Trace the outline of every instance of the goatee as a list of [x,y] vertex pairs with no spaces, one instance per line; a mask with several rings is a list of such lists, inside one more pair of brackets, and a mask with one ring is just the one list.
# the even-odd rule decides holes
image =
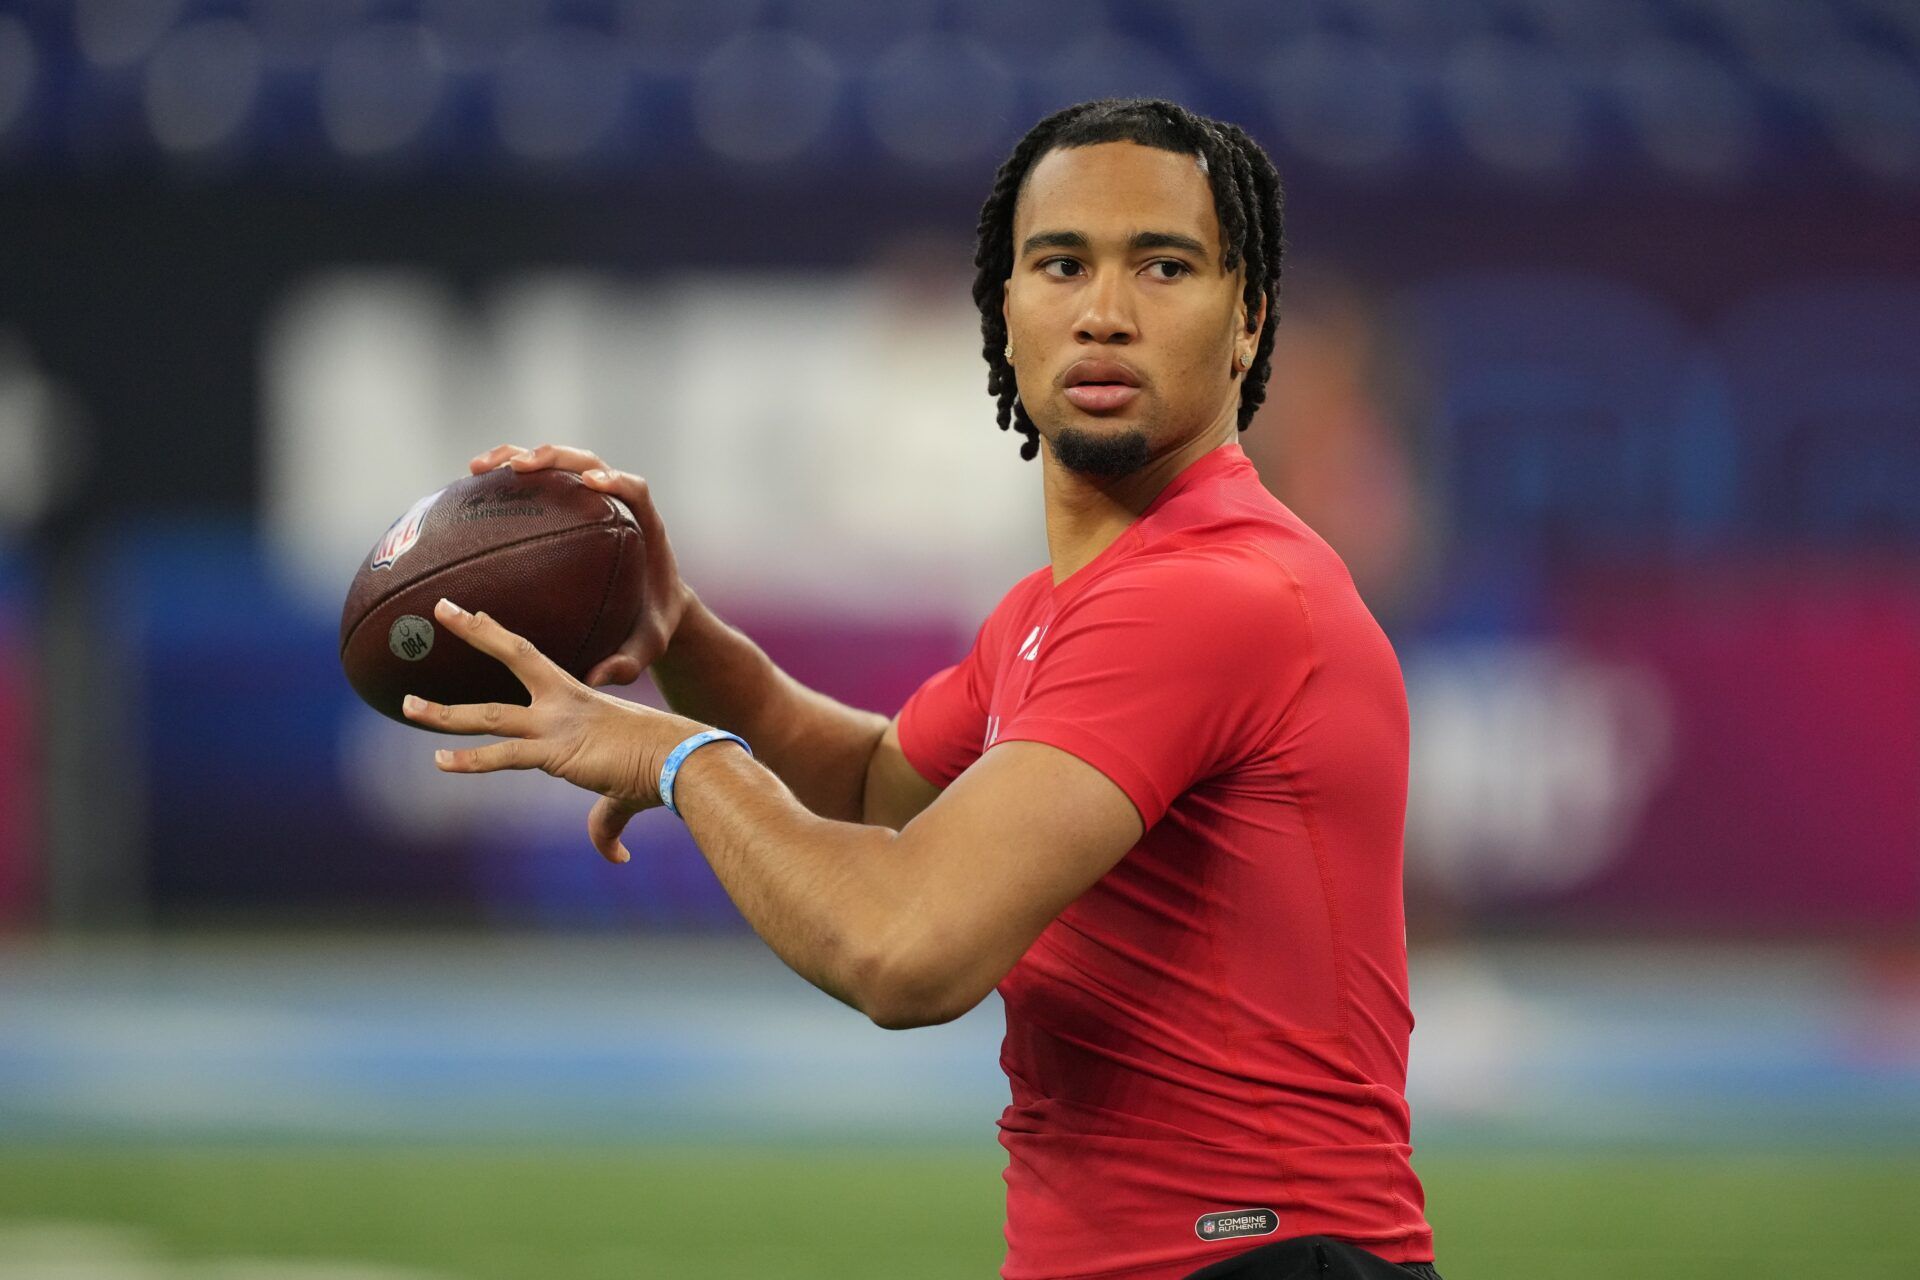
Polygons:
[[1138,470],[1149,461],[1149,442],[1144,433],[1135,428],[1115,433],[1098,433],[1066,426],[1060,430],[1050,443],[1054,454],[1063,467],[1080,474],[1104,477],[1122,477]]

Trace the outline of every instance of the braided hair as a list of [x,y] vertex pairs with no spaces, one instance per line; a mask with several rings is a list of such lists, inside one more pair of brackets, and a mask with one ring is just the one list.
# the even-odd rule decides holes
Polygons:
[[1243,377],[1237,428],[1244,431],[1265,397],[1277,316],[1277,286],[1284,249],[1281,182],[1276,169],[1261,147],[1237,126],[1203,117],[1168,101],[1153,99],[1105,99],[1078,104],[1042,119],[1020,141],[999,169],[978,221],[973,295],[980,312],[989,391],[996,399],[999,427],[1022,433],[1021,458],[1030,460],[1039,454],[1039,433],[1019,399],[1014,370],[1005,355],[1008,337],[1002,310],[1003,287],[1012,273],[1014,210],[1021,187],[1036,160],[1052,150],[1123,141],[1197,157],[1208,177],[1221,230],[1226,271],[1245,265],[1245,303],[1250,324],[1267,303],[1254,361]]

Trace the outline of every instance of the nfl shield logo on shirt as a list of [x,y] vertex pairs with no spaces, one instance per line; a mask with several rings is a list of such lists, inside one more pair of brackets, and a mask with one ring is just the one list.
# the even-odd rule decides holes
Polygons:
[[1201,1239],[1211,1241],[1273,1234],[1278,1228],[1277,1213],[1264,1207],[1212,1212],[1202,1216],[1195,1223],[1195,1233]]

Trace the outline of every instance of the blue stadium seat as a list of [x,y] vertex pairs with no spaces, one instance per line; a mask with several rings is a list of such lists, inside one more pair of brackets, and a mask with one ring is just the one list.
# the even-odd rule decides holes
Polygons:
[[[1404,165],[1453,163],[1460,140],[1469,162],[1545,180],[1591,164],[1665,168],[1695,179],[1746,180],[1758,160],[1819,158],[1900,186],[1920,172],[1913,125],[1920,116],[1920,23],[1903,0],[1382,0],[1048,0],[368,0],[0,0],[0,103],[0,164],[33,157],[85,171],[125,161],[202,165],[210,151],[270,168],[469,169],[473,160],[573,165],[584,171],[626,168],[640,152],[739,163],[863,163],[871,154],[904,155],[928,173],[986,146],[975,133],[934,128],[925,109],[896,92],[866,104],[865,80],[903,50],[956,41],[968,68],[987,63],[989,109],[1023,119],[1086,95],[1166,94],[1273,134],[1280,159],[1383,172]],[[185,95],[170,129],[147,130],[136,101],[143,68],[173,33],[207,22],[238,23],[265,59],[263,93]],[[608,41],[570,100],[547,110],[517,76],[527,46],[586,45],[582,32]],[[26,122],[6,91],[20,82],[29,40],[36,112],[58,120]],[[794,120],[759,108],[754,88],[800,100]],[[609,108],[625,75],[636,99],[665,94],[665,102]],[[249,98],[243,121],[222,132],[218,106]],[[428,53],[413,59],[390,37],[416,31]],[[863,144],[863,121],[877,111],[880,150]],[[520,101],[503,130],[490,103]]]
[[1742,499],[1762,537],[1837,545],[1912,544],[1920,540],[1920,360],[1916,360],[1916,335],[1920,335],[1920,287],[1904,282],[1828,279],[1778,286],[1748,300],[1718,326],[1714,337],[1729,378],[1730,407],[1749,445],[1750,464],[1741,476]]

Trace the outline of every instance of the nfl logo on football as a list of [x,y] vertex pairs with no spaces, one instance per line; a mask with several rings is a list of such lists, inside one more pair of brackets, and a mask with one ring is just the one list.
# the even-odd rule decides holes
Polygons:
[[388,568],[418,542],[426,515],[440,496],[442,489],[419,500],[387,530],[374,550],[370,567],[376,569]]

